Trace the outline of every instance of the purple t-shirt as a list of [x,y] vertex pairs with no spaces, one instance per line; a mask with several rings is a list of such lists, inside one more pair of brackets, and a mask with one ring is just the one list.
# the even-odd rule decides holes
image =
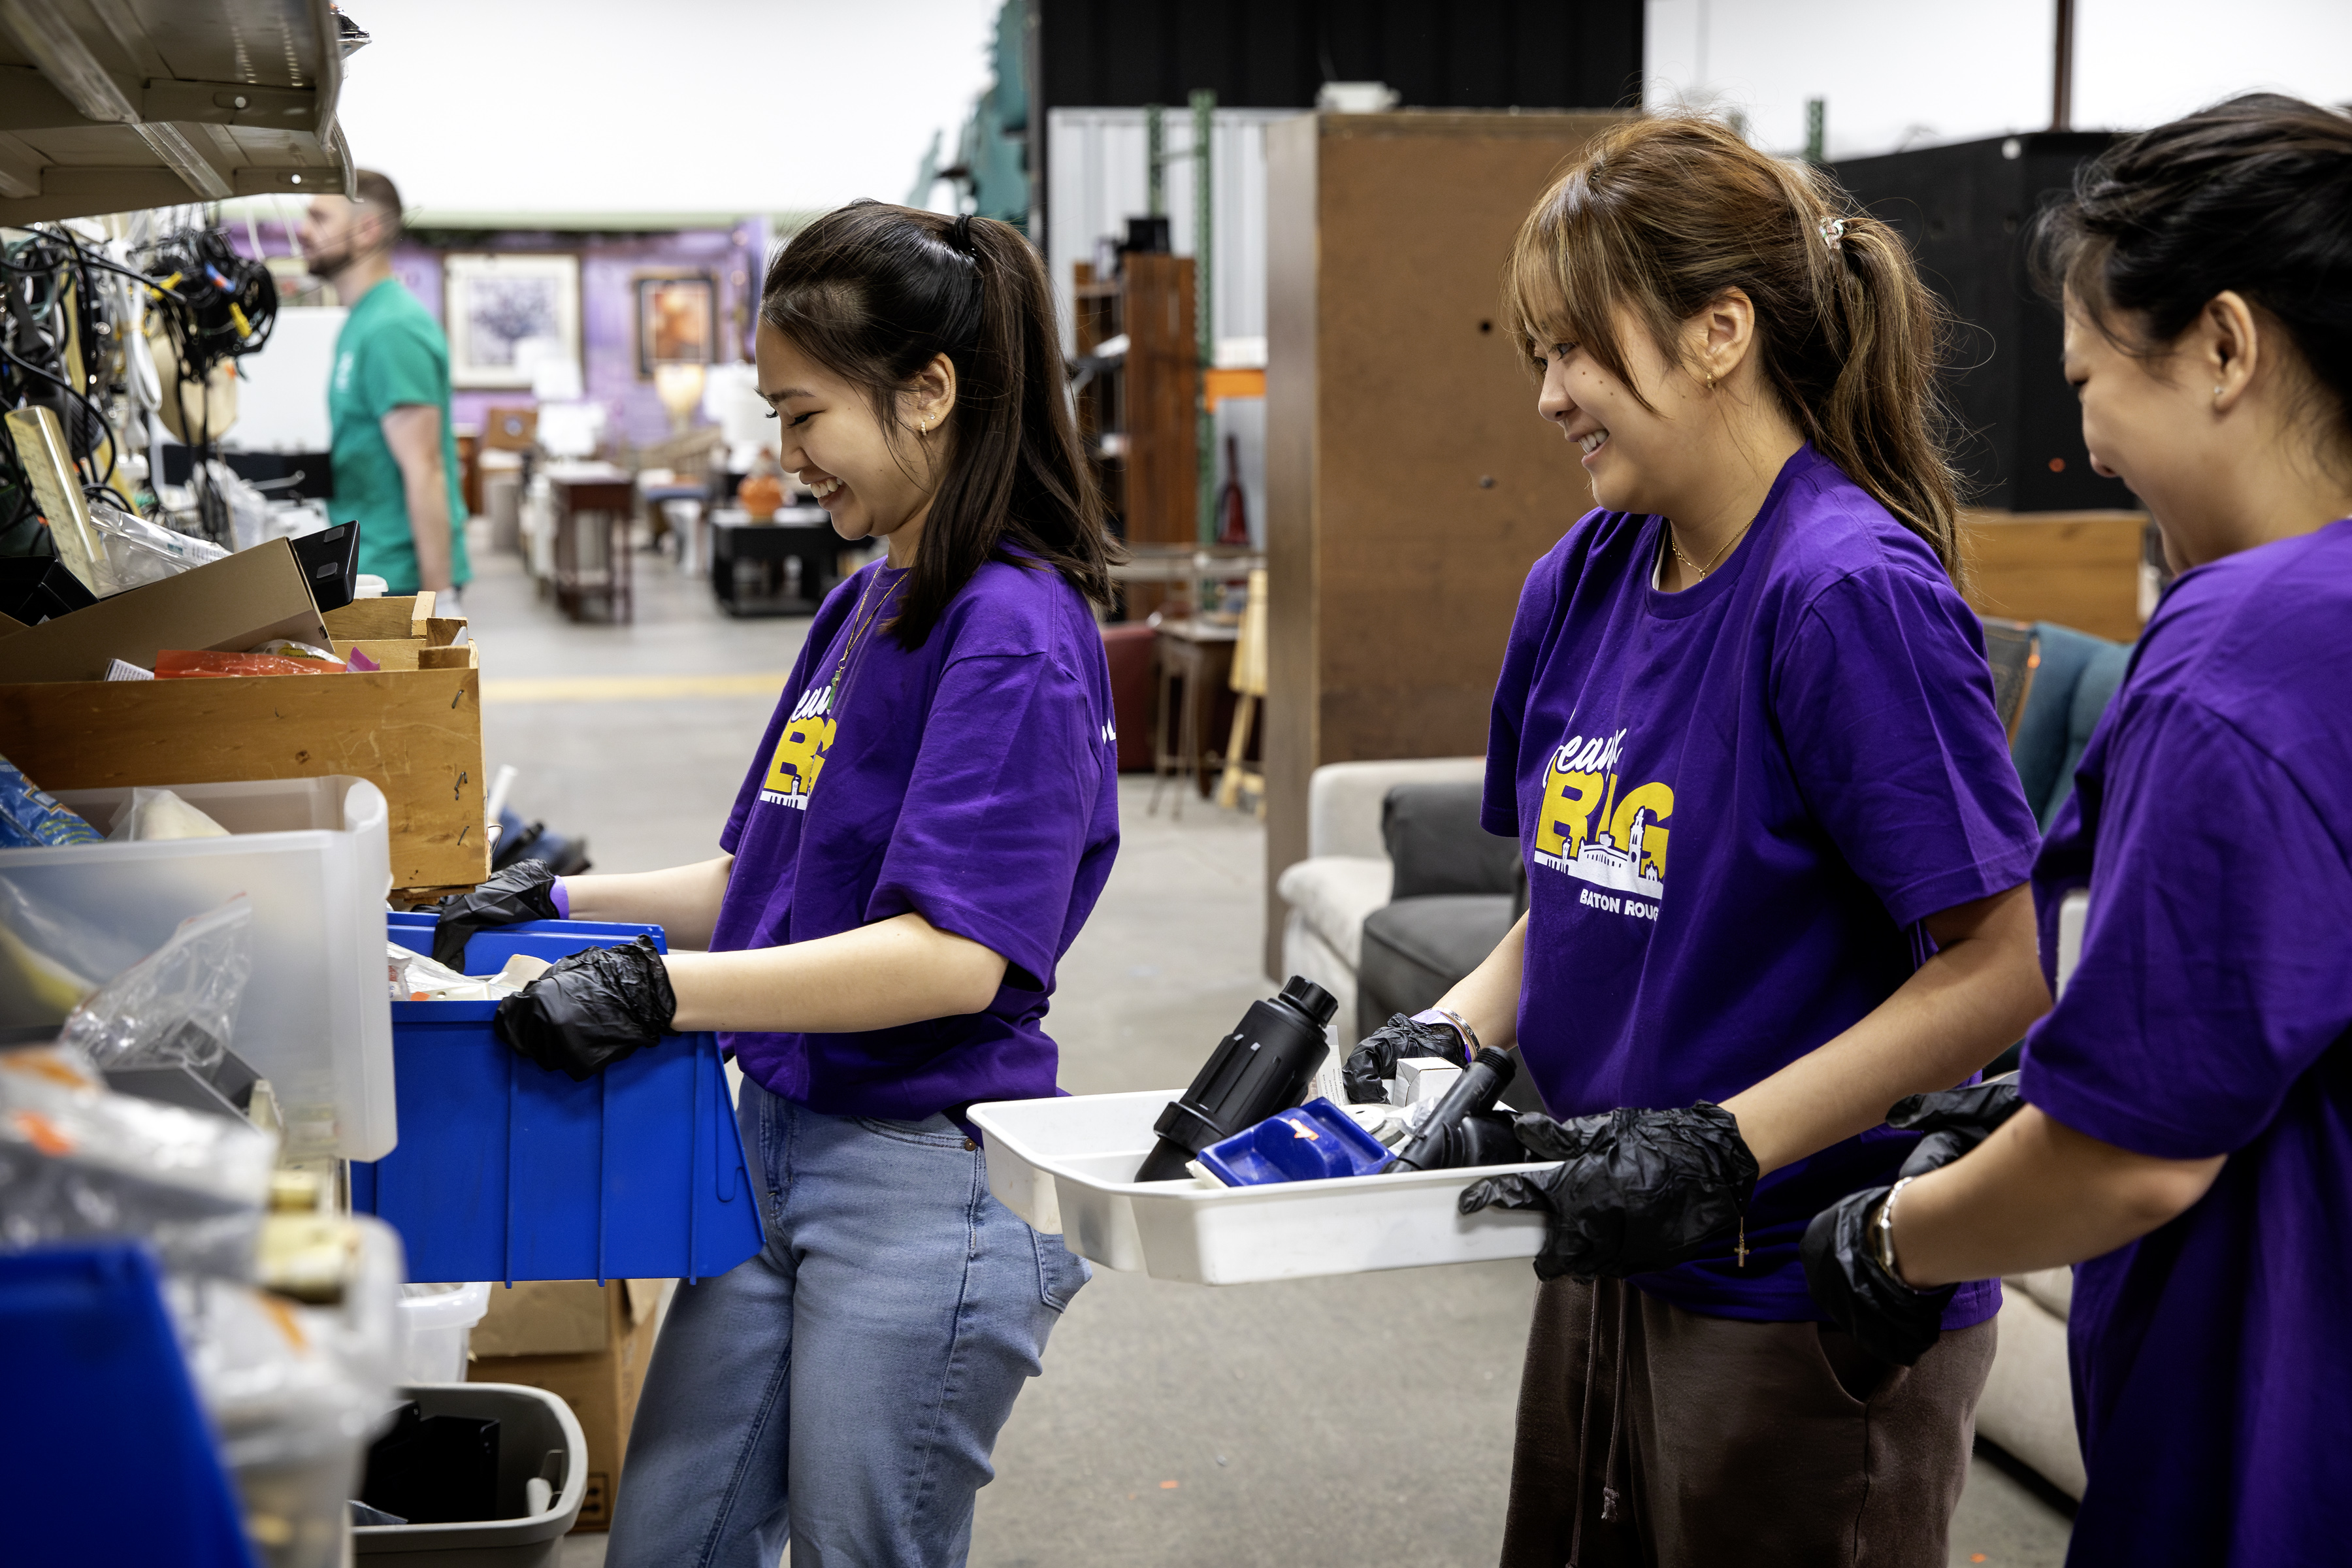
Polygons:
[[[905,652],[883,627],[894,609],[878,609],[903,574],[876,563],[838,586],[820,608],[720,840],[735,859],[711,948],[730,952],[822,938],[909,912],[1003,954],[1011,967],[986,1011],[856,1034],[738,1033],[728,1037],[745,1072],[772,1092],[826,1114],[916,1120],[978,1100],[1049,1097],[1055,1092],[1057,1048],[1042,1028],[1057,963],[1090,914],[1118,848],[1116,742],[1105,649],[1086,601],[1058,573],[994,560],[980,568],[915,651]],[[869,618],[835,689],[861,593]]]
[[[1656,516],[1591,512],[1533,569],[1521,599],[1493,706],[1484,821],[1488,831],[1521,838],[1529,877],[1529,911],[1518,1042],[1547,1107],[1557,1117],[1726,1100],[1835,1037],[1888,998],[1928,949],[1916,921],[2025,881],[2039,841],[1996,714],[1979,626],[1927,545],[1808,445],[1785,464],[1744,542],[1714,574],[1678,594],[1653,586],[1664,525]],[[1890,1180],[1916,1138],[1881,1127],[1776,1171],[1759,1183],[1746,1224],[1746,1267],[1732,1250],[1634,1279],[1643,1291],[1696,1312],[1752,1321],[1820,1321],[1803,1279],[1797,1247],[1811,1217],[1845,1194]],[[1998,1310],[1997,1282],[1963,1285],[1945,1322],[1966,1327]]]
[[2230,1157],[2211,1190],[2184,1215],[2137,1242],[2078,1266],[2069,1322],[2074,1405],[2091,1479],[2074,1531],[2072,1562],[2282,1564],[2344,1562],[2343,1499],[2352,1495],[2352,520],[2196,568],[2177,580],[2148,625],[2034,872],[2044,919],[2087,874],[2090,901],[2082,954],[2062,999],[2028,1036],[2021,1083],[2023,1097],[2071,1129],[2158,1159]]

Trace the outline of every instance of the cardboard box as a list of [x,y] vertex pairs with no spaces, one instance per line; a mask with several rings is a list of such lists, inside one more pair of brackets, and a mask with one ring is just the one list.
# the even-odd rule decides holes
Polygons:
[[[472,886],[488,874],[490,848],[484,816],[478,645],[449,646],[463,622],[431,618],[431,595],[406,598],[362,601],[330,615],[313,637],[383,651],[382,673],[110,682],[97,679],[0,686],[0,751],[45,790],[104,788],[355,774],[376,784],[388,800],[393,887],[403,889]],[[104,610],[104,604],[0,639],[3,650]],[[372,634],[412,630],[416,636],[379,639]]]
[[472,1331],[469,1380],[520,1384],[554,1393],[571,1406],[585,1435],[589,1458],[587,1487],[576,1530],[608,1530],[630,1428],[656,1329],[656,1314],[667,1280],[629,1279],[602,1287],[588,1281],[519,1283],[510,1287],[493,1287],[488,1312]]
[[73,613],[0,637],[0,684],[100,681],[115,658],[152,669],[158,650],[168,648],[242,651],[278,637],[323,646],[330,638],[290,543],[280,538],[155,583],[110,596]]

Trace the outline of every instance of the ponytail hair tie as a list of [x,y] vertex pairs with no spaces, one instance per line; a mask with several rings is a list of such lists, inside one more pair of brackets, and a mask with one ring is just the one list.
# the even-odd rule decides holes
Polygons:
[[968,257],[975,257],[971,231],[971,214],[963,214],[957,216],[950,227],[946,238],[950,247]]
[[1832,250],[1842,250],[1842,240],[1845,231],[1846,220],[1842,217],[1824,218],[1818,227],[1818,232],[1824,242]]

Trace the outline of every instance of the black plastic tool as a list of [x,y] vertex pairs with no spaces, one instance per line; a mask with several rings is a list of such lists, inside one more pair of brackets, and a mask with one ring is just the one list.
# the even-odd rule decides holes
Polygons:
[[1483,1048],[1443,1097],[1419,1132],[1402,1146],[1386,1173],[1465,1167],[1481,1163],[1507,1163],[1516,1156],[1517,1145],[1504,1128],[1504,1140],[1511,1144],[1499,1161],[1492,1158],[1494,1139],[1480,1135],[1487,1131],[1471,1119],[1491,1110],[1517,1072],[1511,1058],[1502,1051]]
[[1160,1140],[1135,1176],[1138,1182],[1181,1179],[1187,1163],[1203,1149],[1297,1104],[1330,1049],[1323,1030],[1336,1011],[1336,1000],[1320,986],[1294,974],[1276,997],[1253,1004],[1234,1031],[1223,1038],[1185,1094],[1169,1105],[1154,1125]]
[[310,585],[318,609],[321,614],[349,605],[355,595],[360,522],[352,521],[291,541],[291,546]]

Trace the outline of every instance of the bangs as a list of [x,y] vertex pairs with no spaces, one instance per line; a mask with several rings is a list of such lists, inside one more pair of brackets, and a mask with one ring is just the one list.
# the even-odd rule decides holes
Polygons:
[[1538,364],[1554,344],[1575,344],[1648,406],[1628,372],[1617,330],[1619,308],[1631,300],[1644,318],[1656,313],[1624,276],[1627,237],[1618,231],[1590,182],[1595,165],[1586,162],[1559,176],[1523,223],[1505,270],[1505,311],[1528,359]]

